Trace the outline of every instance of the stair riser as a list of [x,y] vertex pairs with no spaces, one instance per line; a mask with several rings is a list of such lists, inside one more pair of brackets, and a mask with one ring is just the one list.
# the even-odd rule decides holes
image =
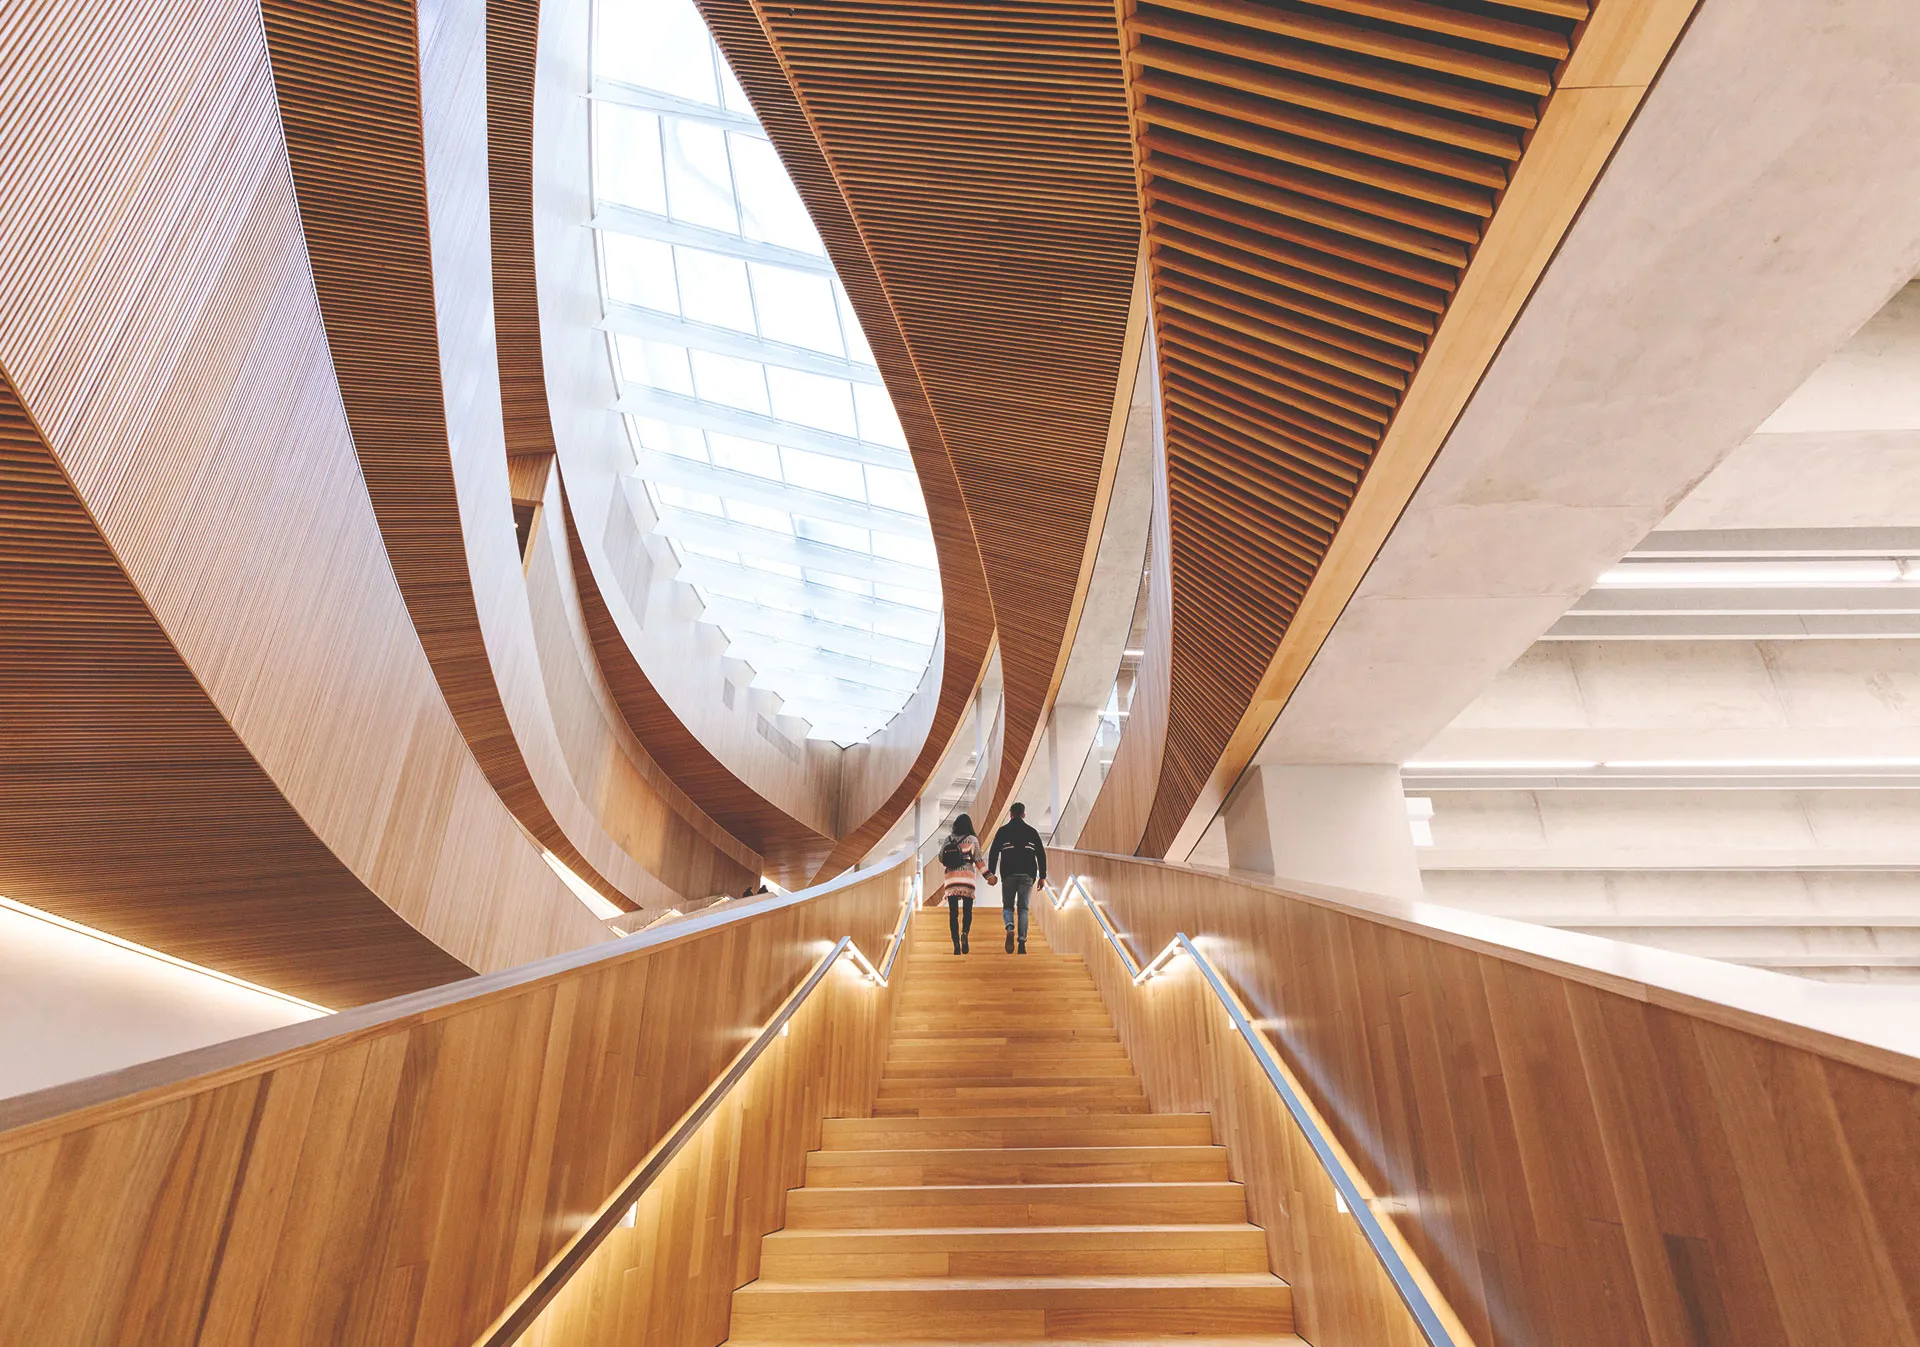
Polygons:
[[868,1189],[799,1189],[788,1196],[788,1229],[968,1228],[1006,1226],[1222,1224],[1246,1221],[1244,1194],[1236,1184],[1183,1189],[1174,1185],[1112,1189],[1064,1186],[1055,1188],[923,1190],[906,1192]]
[[1238,1249],[1200,1243],[1187,1247],[1136,1249],[1073,1249],[1035,1253],[1015,1251],[995,1252],[891,1251],[880,1247],[850,1254],[776,1250],[771,1242],[763,1254],[759,1275],[776,1281],[842,1278],[954,1277],[961,1278],[1033,1275],[1037,1270],[1060,1276],[1148,1276],[1177,1274],[1256,1273],[1268,1270],[1268,1258],[1264,1245],[1256,1240]]
[[902,1294],[892,1303],[862,1305],[862,1296],[822,1293],[812,1298],[799,1293],[768,1296],[766,1306],[744,1304],[749,1297],[736,1298],[731,1332],[740,1336],[782,1334],[786,1340],[812,1342],[895,1342],[914,1337],[956,1341],[1040,1341],[1063,1338],[1131,1338],[1239,1333],[1286,1333],[1293,1327],[1290,1299],[1283,1288],[1267,1294],[1268,1303],[1231,1304],[1221,1291],[1185,1292],[1157,1303],[1127,1304],[1118,1287],[1099,1293],[1109,1304],[999,1307],[982,1301],[981,1293],[914,1293],[910,1301]]
[[828,1119],[823,1126],[823,1146],[828,1151],[910,1149],[1158,1145],[1212,1145],[1211,1120],[1201,1115],[1149,1115],[1110,1120],[1097,1118],[1075,1119],[982,1118],[952,1121],[941,1119]]
[[990,1164],[934,1163],[930,1164],[808,1167],[807,1184],[814,1187],[841,1187],[960,1186],[972,1183],[1043,1183],[1047,1184],[1181,1182],[1224,1182],[1229,1178],[1225,1161],[1204,1157],[1188,1161],[1130,1162],[1043,1162]]

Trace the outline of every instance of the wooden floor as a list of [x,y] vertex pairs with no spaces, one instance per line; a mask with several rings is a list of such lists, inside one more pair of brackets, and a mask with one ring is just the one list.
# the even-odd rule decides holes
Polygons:
[[1154,1115],[1083,961],[1050,951],[1036,927],[1025,956],[1005,954],[997,906],[977,911],[970,956],[952,955],[944,909],[916,913],[908,957],[912,961],[873,1118],[827,1120],[822,1149],[809,1155],[806,1186],[789,1194],[786,1227],[765,1238],[759,1279],[735,1292],[729,1340],[737,1346],[797,1342],[929,1343],[1221,1341],[1236,1344],[1294,1344],[1291,1289],[1269,1272],[1262,1232],[1247,1222],[1245,1199],[1204,1116]]

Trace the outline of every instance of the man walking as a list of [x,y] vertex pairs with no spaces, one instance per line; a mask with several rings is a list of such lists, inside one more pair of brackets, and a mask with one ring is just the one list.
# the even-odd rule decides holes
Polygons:
[[1018,952],[1025,954],[1029,920],[1029,900],[1035,884],[1046,879],[1046,855],[1040,834],[1024,820],[1025,804],[1015,802],[1010,808],[1011,820],[996,831],[988,857],[986,878],[994,883],[998,873],[1002,882],[1003,917],[1006,929],[1005,951],[1011,955],[1016,949],[1016,911]]

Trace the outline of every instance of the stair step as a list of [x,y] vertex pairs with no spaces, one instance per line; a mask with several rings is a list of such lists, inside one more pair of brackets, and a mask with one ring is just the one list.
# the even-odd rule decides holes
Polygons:
[[942,1185],[977,1183],[1083,1183],[1193,1181],[1225,1181],[1228,1177],[1227,1152],[1220,1146],[1116,1146],[1078,1147],[815,1151],[808,1156],[806,1185],[826,1187]]
[[913,1227],[936,1227],[1236,1223],[1247,1220],[1243,1188],[1232,1182],[1195,1182],[1187,1183],[1118,1183],[935,1185],[850,1188],[800,1188],[788,1193],[787,1220],[789,1229]]
[[855,1275],[875,1277],[1009,1276],[1040,1272],[1052,1275],[1122,1275],[1266,1271],[1269,1267],[1264,1232],[1249,1224],[1193,1224],[1158,1226],[1087,1226],[837,1230],[781,1230],[765,1237],[760,1274],[775,1282]]
[[1268,1273],[1219,1273],[1215,1274],[1123,1277],[1074,1277],[1070,1276],[886,1279],[751,1283],[734,1294],[733,1331],[745,1336],[772,1331],[791,1341],[896,1342],[903,1336],[939,1334],[958,1341],[1005,1340],[1028,1341],[1078,1335],[1095,1339],[1123,1335],[1257,1332],[1280,1333],[1293,1329],[1291,1288]]
[[1121,1078],[1136,1079],[1131,1063],[1123,1054],[1097,1056],[1053,1053],[1039,1058],[1029,1054],[1002,1054],[943,1058],[935,1053],[909,1060],[894,1059],[886,1065],[883,1080],[911,1080],[932,1078],[997,1079]]
[[982,1115],[965,1117],[828,1119],[823,1122],[823,1147],[828,1150],[928,1149],[948,1146],[965,1149],[1129,1145],[1213,1145],[1212,1118],[1203,1114],[1149,1114],[1118,1116],[1037,1117],[1025,1115]]

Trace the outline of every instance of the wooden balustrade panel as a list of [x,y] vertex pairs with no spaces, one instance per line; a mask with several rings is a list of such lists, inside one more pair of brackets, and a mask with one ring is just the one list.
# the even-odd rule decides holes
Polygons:
[[783,897],[662,931],[5,1102],[0,1116],[0,1343],[71,1344],[274,1343],[469,1344],[495,1319],[749,1041],[837,937],[848,935],[877,956],[897,921],[908,868],[850,877],[812,897]]
[[1076,902],[1057,912],[1050,901],[1036,900],[1035,918],[1053,947],[1085,958],[1156,1113],[1212,1114],[1215,1143],[1227,1147],[1231,1177],[1246,1186],[1249,1219],[1264,1231],[1271,1270],[1292,1287],[1296,1332],[1316,1347],[1426,1347],[1424,1337],[1352,1216],[1339,1208],[1328,1174],[1203,978],[1189,961],[1177,960],[1143,987],[1137,987],[1084,905]]
[[[1671,1344],[1916,1344],[1920,1335],[1920,1060],[1418,923],[1416,908],[1400,919],[1243,880],[1119,857],[1061,851],[1052,861],[1057,874],[1080,873],[1138,952],[1147,957],[1180,930],[1192,935],[1250,1006],[1474,1338],[1485,1347],[1667,1347]],[[1154,1037],[1139,1061],[1149,1080],[1186,1081],[1177,1043]],[[1276,1183],[1279,1171],[1259,1165],[1244,1175],[1250,1186]],[[1783,1003],[1795,983],[1780,977]]]
[[[727,1340],[734,1289],[759,1276],[762,1236],[785,1225],[788,1190],[804,1186],[808,1152],[820,1149],[823,1119],[869,1117],[891,1037],[894,1000],[903,988],[908,959],[895,962],[888,987],[878,988],[843,962],[788,1022],[788,1036],[777,1039],[638,1204],[633,1226],[616,1229],[575,1274],[519,1341],[530,1347],[599,1347],[712,1347]],[[862,946],[878,960],[882,951]]]

